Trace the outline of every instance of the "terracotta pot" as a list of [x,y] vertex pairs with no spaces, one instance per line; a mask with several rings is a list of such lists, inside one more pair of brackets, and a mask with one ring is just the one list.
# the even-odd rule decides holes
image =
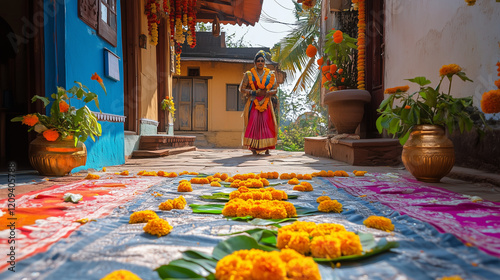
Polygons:
[[47,141],[40,133],[36,139],[31,142],[29,146],[29,159],[32,166],[38,171],[40,175],[49,176],[63,176],[69,173],[73,168],[84,165],[86,164],[87,154],[86,145],[82,142],[78,142],[76,148],[74,145],[74,141],[72,137],[61,140],[53,141]]
[[431,125],[418,125],[413,128],[409,138],[403,147],[402,156],[402,161],[406,168],[417,180],[427,182],[438,182],[451,171],[454,165],[455,161],[454,147],[452,141],[446,137],[443,126]]
[[331,122],[334,124],[339,134],[347,133],[348,134],[354,134],[363,117],[365,103],[370,102],[371,96],[369,92],[365,90],[353,89],[347,89],[345,90],[339,90],[326,93],[324,101],[328,106],[328,110]]

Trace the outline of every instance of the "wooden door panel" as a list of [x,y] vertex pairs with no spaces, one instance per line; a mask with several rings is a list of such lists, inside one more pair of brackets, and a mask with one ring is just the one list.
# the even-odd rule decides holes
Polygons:
[[172,78],[172,94],[176,110],[174,114],[174,130],[180,130],[179,110],[179,104],[180,106],[179,99],[180,101],[179,94],[178,79],[174,78],[173,80]]
[[178,81],[179,91],[179,116],[178,114],[180,125],[180,130],[192,130],[192,123],[191,119],[192,113],[192,80],[188,79],[181,79]]
[[206,80],[197,79],[193,79],[193,130],[202,131],[206,131],[208,127],[207,125],[208,91],[208,86]]

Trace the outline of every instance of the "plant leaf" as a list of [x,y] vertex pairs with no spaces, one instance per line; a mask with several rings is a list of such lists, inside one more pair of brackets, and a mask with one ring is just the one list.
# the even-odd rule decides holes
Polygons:
[[160,278],[163,279],[173,278],[176,279],[203,279],[205,278],[200,275],[199,275],[192,271],[186,268],[173,265],[168,264],[170,265],[163,265],[156,269]]
[[416,77],[412,79],[405,79],[411,82],[416,83],[422,87],[431,83],[431,81],[426,78],[422,76],[423,77]]
[[209,204],[203,205],[193,204],[188,205],[192,208],[193,212],[193,213],[208,214],[222,214],[222,210],[224,207],[224,205],[222,204]]
[[184,268],[191,271],[196,274],[200,276],[204,277],[208,276],[211,273],[205,269],[197,263],[188,261],[184,259],[178,259],[170,262],[168,265]]
[[[384,238],[382,238],[374,247],[366,251],[361,255],[359,255],[343,256],[338,258],[332,259],[316,258],[312,258],[317,262],[329,262],[350,261],[357,261],[365,259],[370,257],[387,251],[391,249],[391,248],[395,248],[399,246],[399,243],[395,242],[389,242]],[[362,249],[365,250],[365,248]]]
[[275,219],[266,219],[256,218],[248,222],[251,224],[257,226],[263,226],[272,225],[289,221],[295,221],[298,219],[294,218]]
[[249,250],[250,249],[259,249],[265,251],[272,251],[278,249],[259,244],[254,238],[247,236],[242,235],[238,236],[232,237],[224,241],[219,242],[219,244],[213,249],[212,255],[215,259],[219,260],[228,255],[236,251],[245,249]]

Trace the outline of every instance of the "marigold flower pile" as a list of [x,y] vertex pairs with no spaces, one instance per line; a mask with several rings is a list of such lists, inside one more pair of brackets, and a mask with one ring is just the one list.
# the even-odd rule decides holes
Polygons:
[[245,187],[252,188],[261,188],[267,186],[269,186],[269,182],[267,179],[263,178],[259,178],[255,179],[250,179],[242,180],[236,179],[230,183],[232,184],[229,186],[232,188],[237,188],[245,186]]
[[156,218],[149,220],[145,226],[143,228],[144,231],[152,235],[156,235],[159,237],[164,236],[162,235],[167,235],[173,228],[166,220],[159,218]]
[[318,207],[318,211],[325,212],[334,212],[338,213],[342,212],[342,204],[336,200],[334,200],[328,199],[330,200],[325,200],[321,201]]
[[439,280],[463,280],[463,278],[462,278],[458,275],[455,275],[451,276],[446,276],[436,279]]
[[322,201],[331,200],[331,198],[327,196],[321,196],[317,198],[316,201],[317,203],[321,203]]
[[226,203],[222,211],[222,214],[227,217],[240,217],[251,216],[255,218],[270,219],[278,219],[289,218],[297,216],[295,207],[292,203],[283,201],[271,200],[256,200],[250,199],[245,201],[245,200],[239,198],[235,198]]
[[284,226],[278,230],[277,245],[278,249],[292,249],[303,255],[311,255],[317,258],[326,258],[330,259],[337,258],[341,256],[358,255],[362,254],[362,246],[358,235],[353,232],[346,231],[343,225],[326,223],[318,224],[311,222],[297,221],[290,225]]
[[378,229],[389,232],[394,230],[394,226],[389,218],[378,216],[369,216],[368,218],[363,221],[363,224],[368,227]]
[[129,176],[127,175],[129,175],[129,171],[127,170],[120,172],[116,172],[115,175]]
[[236,251],[231,254],[224,257],[216,264],[215,275],[216,279],[221,280],[246,279],[249,280],[283,280],[287,279],[294,280],[304,279],[311,280],[317,280],[321,279],[320,273],[317,263],[310,257],[305,257],[294,251],[295,250],[285,249],[278,252],[277,251],[267,252],[255,249],[243,250]]
[[184,175],[196,175],[200,174],[198,172],[194,172],[182,171],[183,172],[179,173],[179,176]]
[[[500,111],[500,79],[499,79],[495,81],[495,85],[498,89],[488,91],[483,94],[481,100],[481,108],[484,113],[488,114],[495,113],[499,113]],[[500,62],[497,62],[498,70],[497,68],[498,74],[499,77],[500,75]]]
[[288,195],[283,190],[277,190],[273,188],[263,188],[256,190],[250,190],[246,187],[239,187],[238,190],[231,192],[229,196],[230,200],[240,198],[238,199],[247,200],[251,199],[256,200],[284,200],[288,199]]
[[180,209],[180,210],[184,209],[187,204],[187,202],[183,196],[182,195],[172,200],[170,200],[170,199],[164,202],[163,202],[159,205],[159,209],[165,211],[169,211],[173,209]]
[[147,222],[152,219],[158,218],[157,214],[154,211],[150,210],[142,210],[144,211],[133,212],[135,213],[131,214],[129,221],[130,224],[139,223],[143,223]]
[[177,190],[179,192],[192,192],[193,190],[190,182],[184,180],[180,182],[178,187]]
[[221,183],[220,185],[219,181],[212,181],[210,184],[210,186],[215,187],[221,187]]
[[366,171],[362,171],[354,170],[353,173],[355,176],[363,176],[368,172]]
[[177,173],[173,172],[168,172],[162,171],[158,171],[157,176],[167,177],[172,178],[174,178],[178,176]]
[[294,186],[293,190],[307,192],[312,191],[314,190],[312,186],[309,182],[300,182],[300,184]]
[[127,270],[117,270],[110,273],[103,278],[100,279],[103,280],[140,280],[142,279],[135,274]]
[[85,179],[89,179],[91,180],[96,179],[100,179],[100,176],[96,174],[94,174],[88,173],[86,177],[85,178]]
[[137,175],[142,176],[158,176],[157,172],[153,171],[149,171],[143,170],[141,172],[140,170],[137,174]]
[[312,180],[313,175],[311,174],[303,174],[287,173],[283,173],[280,175],[280,179],[287,180],[295,178],[299,180]]
[[319,177],[349,177],[348,173],[345,171],[341,170],[333,171],[329,170],[327,171],[323,170],[321,171],[312,173],[312,176]]

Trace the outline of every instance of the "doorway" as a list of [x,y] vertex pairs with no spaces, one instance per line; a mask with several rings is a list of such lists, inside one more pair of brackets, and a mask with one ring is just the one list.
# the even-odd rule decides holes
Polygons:
[[188,78],[173,78],[173,96],[176,103],[174,130],[183,131],[208,131],[208,82],[206,79]]
[[27,133],[28,127],[18,122],[13,123],[9,120],[15,117],[37,112],[41,114],[44,110],[41,102],[32,103],[31,99],[35,95],[45,96],[44,69],[44,36],[43,19],[44,15],[43,6],[37,1],[22,0],[24,1],[0,1],[0,8],[0,131],[0,171],[6,171],[8,162],[15,161],[18,170],[31,169],[28,157],[29,144],[36,136],[36,132]]

